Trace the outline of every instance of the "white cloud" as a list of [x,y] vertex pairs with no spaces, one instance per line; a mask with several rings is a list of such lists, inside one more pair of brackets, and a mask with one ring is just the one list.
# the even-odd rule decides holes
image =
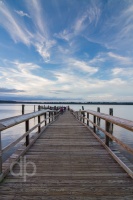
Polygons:
[[96,26],[99,20],[101,13],[101,11],[98,5],[94,4],[96,3],[94,1],[90,6],[89,4],[89,8],[88,6],[85,11],[81,14],[79,16],[75,22],[74,26],[74,30],[76,34],[78,34],[82,32],[85,28],[89,29],[91,24],[94,24]]
[[84,14],[79,18],[77,19],[74,25],[74,31],[76,34],[82,32],[80,31],[84,30],[85,26],[86,27],[85,23],[84,23],[88,16],[88,14],[86,13]]
[[23,22],[18,20],[14,15],[12,11],[8,6],[3,3],[2,3],[0,7],[0,23],[7,31],[11,36],[14,41],[17,42],[22,42],[27,45],[30,45],[30,40],[33,36],[23,23]]
[[112,70],[112,74],[115,76],[123,76],[128,78],[133,76],[133,68],[127,67],[126,68],[122,68],[118,67],[119,68],[113,68]]
[[[114,77],[108,80],[102,80],[96,77],[91,77],[92,74],[96,72],[92,68],[88,68],[88,64],[87,66],[81,61],[73,61],[73,63],[77,63],[77,65],[82,66],[78,69],[82,70],[80,71],[85,70],[85,72],[89,72],[89,77],[87,78],[85,74],[83,78],[80,73],[76,73],[74,70],[77,68],[76,65],[71,67],[68,65],[66,63],[64,69],[56,70],[47,70],[48,73],[51,73],[50,78],[52,77],[55,79],[44,78],[42,73],[46,73],[41,66],[37,65],[33,63],[24,63],[17,61],[9,62],[8,60],[7,64],[11,67],[0,68],[0,73],[1,77],[0,82],[1,87],[5,88],[9,88],[15,90],[13,91],[18,91],[18,96],[21,88],[20,96],[23,92],[23,96],[44,96],[51,97],[55,97],[59,98],[59,97],[63,96],[63,98],[68,98],[68,93],[70,98],[78,98],[88,100],[92,99],[95,100],[96,96],[99,100],[106,96],[106,100],[112,96],[117,98],[123,94],[123,90],[125,90],[125,96],[131,96],[132,86],[133,81],[124,80],[118,77]],[[82,65],[86,66],[83,70]]]
[[85,29],[89,29],[90,24],[94,23],[95,25],[95,27],[98,22],[100,17],[101,11],[99,7],[95,4],[93,3],[91,6],[87,7],[84,11],[80,12],[79,13],[77,18],[73,20],[71,20],[71,25],[69,24],[68,28],[66,28],[62,31],[58,33],[55,33],[54,36],[58,38],[66,40],[68,42],[75,38],[76,36],[81,35],[82,35],[82,33]]
[[31,0],[29,1],[25,1],[26,3],[26,5],[28,8],[30,15],[31,16],[34,23],[34,24],[41,34],[42,35],[46,38],[48,38],[48,29],[46,23],[46,21],[42,14],[42,8],[40,2],[41,1]]
[[107,54],[100,52],[95,56],[95,57],[89,60],[90,65],[91,64],[94,64],[99,65],[101,62],[103,64],[107,59]]
[[79,69],[81,71],[86,72],[92,74],[96,73],[97,71],[98,73],[98,68],[97,67],[93,67],[89,66],[86,62],[74,59],[69,59],[69,66],[72,68]]
[[31,18],[28,14],[23,11],[19,10],[21,11],[18,10],[15,10],[16,13],[22,17],[26,17],[25,16],[29,18]]
[[[99,52],[96,56],[88,61],[89,64],[92,65],[97,65],[98,67],[102,67],[107,66],[105,67],[109,69],[111,67],[111,68],[116,66],[120,66],[118,67],[123,66],[123,67],[125,66],[127,67],[132,66],[133,62],[133,61],[132,57],[124,56],[122,56],[118,54],[111,52]],[[110,65],[111,62],[111,66]]]
[[56,42],[56,41],[50,38],[50,36],[48,26],[45,19],[45,15],[42,11],[42,7],[40,2],[35,0],[29,0],[31,1],[26,1],[26,4],[35,26],[37,31],[36,32],[34,35],[34,41],[32,43],[35,47],[37,51],[41,56],[44,60],[46,62],[50,61],[51,53],[51,49],[55,46]]
[[31,16],[31,19],[35,28],[35,31],[32,31],[32,32],[29,30],[21,19],[17,17],[10,7],[9,7],[4,3],[3,2],[0,8],[0,23],[6,30],[14,41],[15,42],[21,42],[27,45],[27,46],[31,45],[35,47],[37,49],[36,50],[44,60],[44,61],[48,62],[50,60],[51,52],[51,48],[56,45],[56,41],[50,38],[49,35],[47,26],[44,19],[42,15],[41,5],[40,5],[39,1],[31,0],[30,1],[26,1],[26,5],[27,5],[29,9],[30,15],[27,14],[22,11],[17,11],[15,12],[21,16]]
[[68,30],[64,29],[63,31],[58,33],[59,34],[55,33],[54,36],[60,39],[62,39],[68,41],[73,37],[73,33],[71,32],[69,31],[71,30]]
[[131,58],[118,55],[119,54],[115,54],[112,52],[108,52],[107,54],[108,56],[117,60],[120,61],[125,64],[126,62],[126,64],[130,64],[133,63],[131,59]]
[[50,57],[51,53],[50,55],[50,50],[56,43],[56,41],[54,40],[49,40],[45,41],[43,43],[39,43],[39,42],[35,44],[37,51],[38,53],[39,51],[39,53],[43,58],[45,61],[45,62],[49,62],[50,61]]
[[15,62],[9,62],[10,66],[5,68],[0,67],[1,74],[2,76],[1,83],[1,87],[4,87],[5,84],[7,88],[15,88],[16,90],[20,90],[20,88],[25,91],[24,94],[25,95],[40,95],[46,91],[46,87],[48,91],[48,89],[50,86],[54,84],[54,82],[46,78],[44,78],[38,75],[35,75],[41,71],[42,73],[42,68],[39,66],[32,63],[22,63],[18,61],[13,61]]
[[121,68],[116,68],[112,69],[113,76],[114,75],[119,75],[122,71],[123,73],[123,69]]

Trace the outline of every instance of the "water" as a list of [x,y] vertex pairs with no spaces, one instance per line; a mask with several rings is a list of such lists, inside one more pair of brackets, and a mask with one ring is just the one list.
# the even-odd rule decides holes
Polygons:
[[[133,121],[133,105],[83,105],[84,106],[84,110],[90,109],[91,110],[97,111],[97,107],[100,107],[100,112],[103,113],[109,114],[109,108],[113,108],[113,115],[119,117]],[[18,125],[3,131],[2,132],[2,148],[6,146],[18,138],[25,133],[25,123],[22,123]],[[18,104],[0,104],[0,119],[2,119],[19,115],[23,114],[22,113],[22,105]],[[118,126],[114,125],[114,131],[113,135],[130,146],[133,147],[133,132],[126,130]],[[25,104],[25,114],[29,113],[34,112],[34,104]],[[82,108],[82,105],[73,104],[70,105],[70,109],[71,108],[75,110],[78,110]],[[30,120],[30,128],[37,124],[37,118]],[[104,128],[105,126],[104,120],[101,120],[101,127]],[[7,152],[6,157],[9,156],[10,153],[14,151],[16,147],[12,150],[13,151]],[[25,140],[24,138],[17,146],[25,142]],[[63,106],[63,105],[56,104],[51,104],[51,106],[55,106],[53,105],[59,106]],[[36,103],[35,107],[36,111],[38,110],[38,106]],[[102,136],[104,139],[104,133],[103,135],[100,131],[101,138]],[[37,130],[37,129],[31,134],[29,135],[33,135]],[[43,115],[42,118],[41,120],[43,120]],[[92,119],[92,116],[89,118]],[[64,105],[65,106],[67,106],[68,105]]]

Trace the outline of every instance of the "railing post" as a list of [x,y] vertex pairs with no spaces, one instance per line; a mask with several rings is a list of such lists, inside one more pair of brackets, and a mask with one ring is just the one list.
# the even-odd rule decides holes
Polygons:
[[109,115],[112,115],[113,117],[113,108],[109,108]]
[[[87,111],[87,119],[89,119],[89,113]],[[87,120],[87,124],[89,127],[89,120]]]
[[[81,112],[82,116],[82,121],[84,124],[84,112]],[[82,110],[84,110],[84,106],[82,106]]]
[[45,127],[47,124],[47,120],[46,117],[47,119],[47,114],[45,113],[44,112],[45,122]]
[[[97,117],[97,125],[100,126],[100,119],[101,118]],[[97,112],[101,113],[100,112],[100,107],[97,107]]]
[[[39,124],[38,129],[38,133],[40,133],[41,129],[41,127]],[[38,116],[38,125],[40,122],[40,120],[41,116]]]
[[39,104],[38,106],[38,110],[39,112],[41,108]]
[[[29,131],[29,120],[25,121],[25,128],[26,132]],[[29,133],[26,137],[26,146],[30,145],[29,144]]]
[[[110,127],[109,130],[110,134],[113,134],[113,123],[110,123]],[[113,108],[109,108],[109,115],[113,116]],[[110,141],[112,141],[111,138]]]
[[[107,132],[109,132],[110,124],[110,122],[106,121],[105,122],[105,127]],[[109,141],[110,139],[106,134],[105,139],[105,143],[108,147],[109,145]]]
[[1,134],[1,130],[0,132],[0,175],[2,172],[2,147]]
[[85,118],[84,120],[85,114],[85,112],[83,112],[83,123],[85,123]]
[[35,104],[34,106],[34,113],[35,111]]
[[[94,114],[93,119],[93,123],[96,123],[96,116]],[[95,134],[96,132],[96,127],[97,126],[93,125],[93,130]]]
[[49,124],[50,122],[51,113],[49,111]]
[[24,109],[25,105],[22,105],[22,116],[24,113]]

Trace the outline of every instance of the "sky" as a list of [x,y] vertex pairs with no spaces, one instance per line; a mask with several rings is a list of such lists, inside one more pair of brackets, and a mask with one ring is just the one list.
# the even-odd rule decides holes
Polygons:
[[133,0],[43,0],[0,0],[0,99],[9,100],[41,100],[84,101],[133,101]]

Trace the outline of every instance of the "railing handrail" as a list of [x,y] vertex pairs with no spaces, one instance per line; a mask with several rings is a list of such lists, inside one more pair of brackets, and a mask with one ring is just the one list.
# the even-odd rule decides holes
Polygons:
[[[95,122],[84,116],[83,117],[83,113],[85,113],[85,112],[90,114],[100,119],[102,119],[106,121],[104,122],[109,122],[110,125],[109,126],[112,124],[115,124],[121,127],[131,131],[133,132],[133,121],[128,120],[113,116],[107,115],[109,114],[100,113],[95,111],[89,110],[82,110],[78,111],[70,110],[74,113],[72,114],[77,113],[79,118],[80,117],[81,117],[81,119],[89,121],[93,125],[94,131],[96,127],[104,133],[105,135],[106,136],[112,140],[113,140],[122,147],[130,153],[132,153],[133,155],[133,148],[132,148],[111,134],[106,130],[102,128],[97,124],[96,125],[96,120],[95,118]],[[77,117],[76,114],[75,117]],[[80,115],[79,114],[80,112]]]
[[0,131],[2,131],[16,125],[28,120],[33,118],[39,116],[43,115],[44,113],[51,112],[58,112],[58,110],[54,110],[46,109],[48,110],[43,110],[30,113],[22,115],[18,115],[18,116],[8,118],[0,120]]
[[[35,141],[44,129],[44,128],[46,129],[48,125],[55,121],[60,112],[59,110],[54,110],[49,109],[45,110],[41,110],[36,112],[34,112],[27,114],[17,116],[4,119],[0,120],[0,181],[3,179],[9,170],[10,164],[4,172],[3,171],[3,164],[2,157],[3,153],[7,152],[8,151],[17,144],[24,138],[26,138],[25,147],[26,148],[22,150],[20,154],[19,153],[15,159],[15,162],[21,155],[21,154],[25,153],[27,150]],[[23,123],[21,122],[25,122],[25,133],[18,138],[14,141],[9,144],[3,148],[2,149],[1,131],[2,131],[18,124]],[[36,117],[38,117],[38,124],[33,127],[30,130],[29,121],[31,119]],[[34,134],[36,135],[32,140],[29,136],[30,133],[37,128],[38,128],[38,131]],[[43,114],[45,119],[42,121],[41,122],[41,117]],[[45,124],[42,128],[41,126],[44,122]],[[10,163],[10,159],[7,161]],[[49,113],[48,116],[47,118],[47,113]],[[48,119],[48,124],[47,122]],[[51,114],[52,112],[52,116]]]
[[22,135],[14,141],[9,144],[6,146],[1,150],[2,152],[3,153],[4,153],[10,149],[10,148],[14,146],[18,143],[24,138],[28,135],[35,129],[38,127],[48,119],[51,117],[49,117],[47,118],[33,127],[28,131]]
[[[99,112],[101,113],[95,111],[89,110],[81,110],[81,112],[85,112],[93,115],[97,117],[107,121],[114,124],[126,129],[131,130],[129,131],[133,131],[133,121],[121,118],[114,116],[113,116],[103,113]],[[80,112],[78,111],[73,111],[76,112]]]
[[[133,132],[133,121],[128,120],[117,117],[112,116],[107,114],[101,113],[95,111],[89,110],[83,110],[77,111],[71,110],[72,114],[88,128],[92,133],[107,150],[120,165],[128,174],[129,176],[133,178],[133,173],[132,169],[128,166],[113,152],[111,148],[109,148],[110,141],[114,141],[129,153],[133,154],[133,148],[123,142],[114,136],[112,135],[113,131],[113,124],[115,124],[121,127],[131,131]],[[95,133],[97,133],[96,129],[102,131],[105,135],[105,141],[101,140],[101,138]],[[105,129],[101,128],[100,125],[100,119],[106,120],[105,121]],[[93,115],[93,121],[89,119],[89,115]],[[90,122],[93,126],[93,129],[90,129],[89,124]],[[83,114],[86,113],[87,113],[87,117]],[[97,121],[96,119],[97,117]],[[86,123],[85,121],[86,119]]]

